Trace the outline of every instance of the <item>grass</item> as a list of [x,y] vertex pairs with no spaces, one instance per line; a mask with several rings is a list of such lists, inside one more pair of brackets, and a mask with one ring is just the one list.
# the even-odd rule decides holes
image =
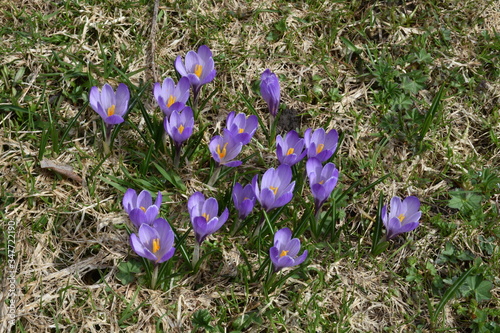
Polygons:
[[[155,38],[151,40],[153,3],[148,1],[67,1],[62,5],[50,2],[0,0],[0,115],[0,215],[5,230],[0,237],[0,276],[7,291],[9,270],[8,221],[16,221],[15,240],[16,298],[4,291],[0,308],[2,330],[14,332],[129,331],[372,332],[497,332],[500,328],[499,265],[500,133],[498,52],[500,48],[498,5],[495,1],[363,1],[333,2],[239,1],[216,3],[201,0],[159,4]],[[215,168],[206,144],[220,132],[229,111],[256,113],[265,127],[268,123],[267,107],[259,95],[259,75],[268,67],[279,76],[282,89],[282,107],[298,117],[284,117],[278,127],[278,135],[295,128],[302,136],[306,128],[335,128],[341,135],[342,141],[333,159],[341,174],[336,190],[323,208],[323,231],[311,226],[312,198],[299,166],[296,178],[300,188],[289,205],[271,212],[260,237],[252,238],[253,227],[262,219],[256,210],[234,237],[229,234],[236,211],[232,208],[231,191],[233,182],[249,183],[253,176],[277,165],[274,148],[266,143],[268,133],[262,127],[242,154],[245,163],[236,170],[223,170],[221,179],[212,187],[205,186]],[[215,81],[203,87],[196,130],[185,146],[185,158],[178,169],[172,167],[171,143],[164,144],[162,118],[152,94],[152,84],[168,76],[176,78],[173,59],[205,43],[213,50],[217,73]],[[176,231],[176,255],[164,267],[157,290],[149,287],[153,267],[129,248],[130,224],[120,201],[127,188],[163,193],[162,215]],[[131,110],[115,139],[111,156],[103,155],[101,119],[88,105],[89,88],[107,83],[115,87],[122,81],[131,88]],[[194,238],[186,208],[187,198],[197,190],[214,197],[231,212],[229,223],[203,243],[199,266],[191,267]],[[377,220],[381,196],[386,204],[392,195],[419,197],[422,203],[421,225],[413,232],[393,240],[377,256],[376,242],[384,233]],[[272,242],[272,231],[287,226],[310,253],[303,265],[282,271],[275,278],[272,291],[266,258]],[[85,181],[81,184],[39,166],[44,157],[72,167]],[[9,326],[8,306],[15,301],[15,326]]]

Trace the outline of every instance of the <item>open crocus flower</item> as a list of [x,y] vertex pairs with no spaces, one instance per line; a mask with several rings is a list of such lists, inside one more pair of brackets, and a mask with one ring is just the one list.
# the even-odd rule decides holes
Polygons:
[[291,166],[297,163],[302,160],[305,156],[307,152],[304,148],[304,139],[300,138],[296,131],[292,130],[287,133],[284,139],[279,134],[276,138],[276,151],[277,157],[281,164],[285,164]]
[[420,203],[419,199],[414,196],[409,196],[403,200],[395,195],[390,202],[390,211],[389,213],[386,206],[382,207],[381,216],[384,225],[387,231],[386,235],[386,239],[389,240],[400,234],[411,231],[418,227],[421,215],[421,211],[419,211]]
[[194,126],[194,118],[192,109],[190,107],[186,107],[181,111],[173,111],[170,116],[164,119],[164,129],[173,140],[176,146],[180,147],[184,141],[185,141],[192,135]]
[[232,197],[235,207],[239,212],[239,218],[242,220],[246,218],[252,211],[255,204],[256,198],[251,184],[249,184],[244,187],[238,182],[233,187]]
[[195,238],[198,244],[201,244],[208,235],[212,234],[221,228],[222,226],[227,220],[229,213],[227,207],[219,217],[218,211],[218,203],[216,199],[211,197],[206,200],[204,196],[201,192],[196,192],[188,199],[188,209],[195,234]]
[[332,163],[328,163],[323,167],[321,162],[316,158],[309,158],[306,164],[306,169],[312,194],[314,198],[315,202],[315,208],[317,212],[319,209],[328,198],[331,194],[336,185],[338,180],[339,172],[335,165]]
[[151,195],[149,191],[145,190],[141,191],[138,196],[136,191],[132,189],[128,189],[125,194],[122,201],[124,209],[129,215],[130,220],[132,221],[134,225],[138,228],[143,224],[152,224],[157,217],[159,213],[162,200],[161,192],[158,193],[155,203],[153,204]]
[[205,45],[203,45],[198,48],[198,52],[192,51],[188,52],[185,58],[185,65],[182,61],[181,56],[177,57],[174,64],[177,71],[181,76],[188,78],[192,87],[193,87],[194,95],[197,96],[201,86],[212,81],[215,77],[216,71],[214,68],[214,62],[211,50]]
[[325,134],[325,130],[321,127],[313,132],[310,128],[305,131],[304,135],[305,145],[307,153],[308,158],[315,157],[322,163],[329,159],[333,154],[337,148],[338,140],[338,134],[336,130],[331,130]]
[[252,187],[256,197],[260,204],[266,211],[270,211],[271,209],[283,206],[290,202],[293,196],[293,190],[295,185],[295,181],[291,182],[292,172],[290,166],[284,164],[275,169],[273,168],[268,169],[263,175],[260,188],[258,182],[258,175],[255,175],[252,181]]
[[276,116],[279,108],[280,100],[280,84],[277,76],[268,69],[266,69],[261,76],[260,91],[263,98],[268,105],[268,109],[272,116]]
[[236,140],[241,142],[244,145],[249,143],[255,132],[258,126],[258,120],[255,115],[251,115],[247,117],[244,113],[238,113],[236,116],[234,111],[229,113],[226,122],[226,128],[234,134]]
[[220,165],[224,165],[230,167],[235,167],[241,165],[243,161],[234,160],[241,151],[242,147],[242,143],[237,139],[233,133],[225,129],[223,136],[217,136],[213,137],[209,145],[209,149],[215,161]]
[[122,123],[128,108],[128,104],[130,97],[129,88],[124,84],[120,82],[115,93],[109,84],[105,84],[99,93],[99,89],[95,86],[90,89],[89,102],[91,106],[102,118],[107,125],[114,125]]
[[287,228],[279,229],[275,234],[274,239],[274,246],[270,248],[270,258],[272,262],[274,267],[274,271],[277,272],[281,269],[286,267],[290,267],[298,265],[305,261],[309,252],[305,249],[301,256],[297,256],[299,251],[301,247],[300,240],[296,238],[291,238],[292,234],[291,230]]
[[155,83],[153,89],[154,96],[161,110],[162,110],[166,117],[169,117],[173,110],[177,110],[178,111],[183,109],[189,97],[190,83],[189,79],[186,77],[182,77],[176,86],[172,78],[168,77],[163,82],[163,84]]
[[160,218],[154,221],[152,225],[144,224],[141,225],[137,234],[133,233],[130,237],[130,244],[134,251],[139,255],[152,261],[157,264],[167,261],[172,257],[175,251],[175,247],[173,247],[174,239],[174,234],[168,222],[164,218]]

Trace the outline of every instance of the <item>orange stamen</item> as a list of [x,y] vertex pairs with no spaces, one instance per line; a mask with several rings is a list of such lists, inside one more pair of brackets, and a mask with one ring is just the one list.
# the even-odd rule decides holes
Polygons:
[[405,215],[404,214],[400,214],[398,217],[398,220],[399,218],[400,222],[403,222],[404,218],[405,220]]
[[243,127],[242,129],[241,127],[238,132],[239,133],[243,133],[244,131]]
[[209,220],[209,215],[207,213],[203,213],[202,215],[206,220],[207,223]]
[[197,64],[195,67],[194,74],[198,76],[199,77],[201,77],[203,68],[202,65]]
[[114,115],[115,111],[115,105],[112,105],[108,108],[107,113],[108,117]]
[[317,147],[316,152],[317,154],[321,153],[324,148],[324,144],[319,144]]
[[158,252],[161,248],[160,244],[160,240],[158,238],[154,238],[156,239],[153,239],[152,244],[152,252],[154,253]]
[[287,255],[289,251],[283,250],[280,254],[279,256],[282,257]]
[[167,102],[167,107],[169,107],[176,102],[176,97],[172,95],[171,94]]
[[142,206],[138,207],[144,212],[146,212],[146,208]]
[[286,154],[287,155],[293,154],[294,152],[294,148],[289,148]]
[[276,196],[279,187],[271,187],[273,186],[269,187],[273,192]]
[[228,144],[227,142],[226,142],[223,147],[221,152],[220,145],[217,145],[216,150],[216,152],[221,160],[222,159],[226,156],[227,151],[226,148]]
[[178,127],[178,130],[181,135],[182,134],[185,128],[182,124]]

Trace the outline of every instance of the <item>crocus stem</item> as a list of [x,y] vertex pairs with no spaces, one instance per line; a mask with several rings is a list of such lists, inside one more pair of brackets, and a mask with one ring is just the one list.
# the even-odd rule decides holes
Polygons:
[[112,125],[106,125],[104,142],[103,143],[103,147],[105,155],[107,155],[110,153],[111,139],[111,134],[113,127]]
[[181,151],[181,145],[177,145],[176,143],[175,148],[174,165],[175,168],[177,168],[179,167]]
[[152,289],[156,289],[156,285],[158,276],[158,264],[155,264],[151,279],[151,287]]
[[[268,270],[268,274],[265,282],[263,285],[264,293],[266,296],[267,297],[275,288],[274,283],[277,273],[278,272],[274,270],[274,268],[273,266],[272,268]],[[271,265],[272,266],[272,262]]]
[[208,183],[208,186],[213,186],[218,179],[222,166],[220,165],[218,165],[214,171]]
[[199,260],[200,254],[200,244],[196,241],[194,245],[193,257],[192,261],[192,265],[194,268]]
[[233,226],[233,228],[231,232],[231,236],[234,236],[238,229],[239,229],[240,225],[240,220],[238,215],[235,219]]
[[265,220],[265,216],[263,214],[252,236],[255,237],[260,233],[260,231],[262,228],[264,224]]

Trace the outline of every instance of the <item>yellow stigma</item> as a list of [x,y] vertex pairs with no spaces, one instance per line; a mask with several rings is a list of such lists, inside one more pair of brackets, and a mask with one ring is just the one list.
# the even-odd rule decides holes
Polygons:
[[244,129],[243,128],[239,128],[238,133],[243,133],[244,131]]
[[160,240],[158,238],[154,238],[156,239],[153,239],[152,244],[152,252],[155,253],[159,251],[161,247],[160,244]]
[[176,102],[176,97],[172,95],[171,94],[167,102],[167,107],[169,107]]
[[403,222],[404,218],[405,220],[405,215],[404,214],[400,214],[398,217],[398,220],[399,218],[400,222]]
[[182,134],[185,128],[182,124],[178,127],[178,130],[181,135]]
[[316,152],[317,154],[321,153],[324,148],[324,144],[319,144],[317,147]]
[[202,65],[197,64],[195,67],[194,74],[198,76],[199,77],[201,77],[202,72],[203,68]]
[[217,145],[216,149],[216,153],[217,153],[220,159],[222,159],[226,156],[227,150],[226,152],[226,148],[228,144],[227,142],[226,142],[223,147],[221,152],[220,145]]
[[207,223],[209,220],[209,215],[207,213],[203,213],[202,215],[206,220]]
[[289,251],[283,250],[280,254],[279,256],[282,257],[287,255]]
[[324,180],[322,180],[318,183],[322,185],[324,182]]
[[142,206],[138,207],[144,212],[146,212],[146,208]]
[[289,148],[286,154],[287,155],[293,154],[294,152],[294,148]]
[[268,188],[271,189],[276,196],[279,187],[275,187],[271,186]]
[[115,111],[115,105],[112,105],[108,108],[107,113],[108,117],[114,115]]

